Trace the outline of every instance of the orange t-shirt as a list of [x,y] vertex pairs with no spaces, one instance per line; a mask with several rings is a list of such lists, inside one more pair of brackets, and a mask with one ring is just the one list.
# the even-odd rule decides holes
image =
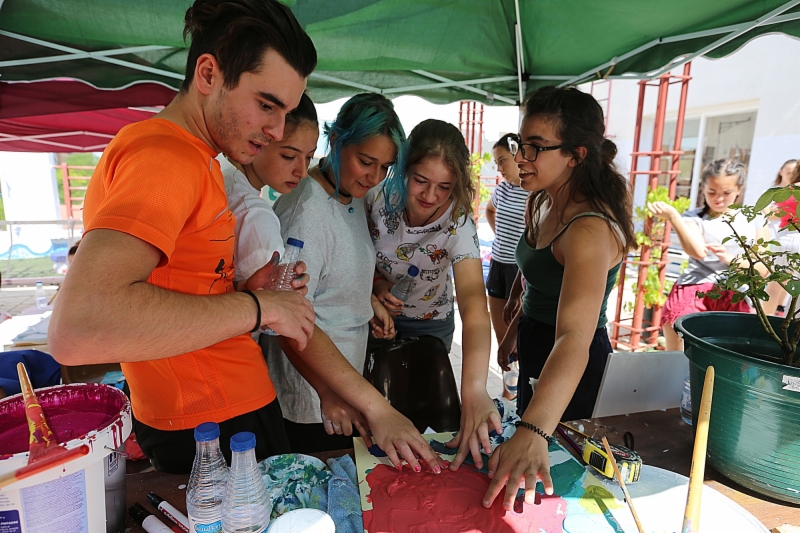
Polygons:
[[[124,127],[107,147],[94,173],[87,192],[84,207],[85,231],[103,228],[130,234],[158,248],[164,256],[147,281],[158,287],[187,294],[214,295],[233,291],[234,266],[233,262],[235,217],[228,208],[223,178],[213,150],[202,141],[172,122],[155,118]],[[261,350],[248,334],[243,334],[203,349],[163,359],[121,364],[130,387],[133,412],[140,422],[161,430],[190,429],[205,421],[220,422],[260,408],[277,398]]]

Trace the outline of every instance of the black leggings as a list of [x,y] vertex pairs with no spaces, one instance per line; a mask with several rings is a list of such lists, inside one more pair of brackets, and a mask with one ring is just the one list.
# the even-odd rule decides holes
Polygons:
[[[533,389],[530,383],[531,378],[538,379],[555,343],[555,327],[532,319],[522,314],[519,319],[517,345],[519,360],[519,379],[517,403],[518,415],[522,415],[530,402],[533,394]],[[608,357],[612,350],[605,328],[597,328],[590,346],[588,363],[572,399],[561,417],[561,421],[567,421],[588,418],[592,416]]]
[[[277,399],[261,408],[238,416],[220,423],[220,448],[229,465],[231,460],[230,439],[237,432],[248,431],[256,434],[256,459],[260,461],[270,456],[290,452],[289,442],[284,428],[281,408]],[[173,474],[190,474],[196,450],[193,429],[170,431],[159,430],[134,419],[133,426],[137,440],[143,451],[157,470]]]
[[352,436],[336,435],[328,435],[325,431],[323,423],[308,424],[296,423],[284,418],[284,424],[291,448],[293,453],[302,453],[307,454],[328,451],[348,449],[353,448],[353,437],[360,436],[354,426]]

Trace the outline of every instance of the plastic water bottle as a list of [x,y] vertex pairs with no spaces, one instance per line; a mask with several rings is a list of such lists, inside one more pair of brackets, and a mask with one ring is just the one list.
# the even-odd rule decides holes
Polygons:
[[[293,238],[289,238],[286,243],[284,256],[278,266],[278,270],[271,283],[266,288],[270,290],[283,291],[289,291],[293,290],[291,283],[296,277],[295,268],[299,258],[300,250],[304,247],[304,242]],[[270,328],[265,326],[260,331],[265,334],[275,336],[279,335]]]
[[692,414],[692,402],[691,393],[690,378],[688,375],[684,381],[683,389],[681,397],[680,410],[681,417],[684,422],[690,425],[693,425]]
[[35,296],[35,300],[37,308],[42,309],[46,308],[48,304],[47,299],[47,295],[43,287],[43,283],[40,281],[36,282]]
[[510,365],[510,369],[508,372],[504,372],[503,377],[504,387],[510,394],[515,395],[517,394],[519,375],[518,366],[513,359]]
[[259,533],[264,532],[269,524],[271,509],[271,505],[267,489],[256,462],[255,451],[256,439],[254,434],[250,432],[240,432],[233,436],[230,443],[232,455],[231,469],[229,474],[223,506],[223,533]]
[[218,424],[211,422],[201,424],[195,429],[196,453],[187,490],[187,511],[191,533],[222,533],[222,508],[228,474],[228,469],[220,449],[219,440],[220,431]]
[[405,303],[409,299],[415,283],[415,277],[419,274],[419,270],[416,266],[412,265],[408,267],[407,276],[403,278],[392,287],[390,293],[396,298]]

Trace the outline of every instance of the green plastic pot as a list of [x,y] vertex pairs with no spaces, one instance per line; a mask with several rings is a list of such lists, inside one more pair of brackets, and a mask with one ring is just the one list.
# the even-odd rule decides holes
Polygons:
[[[800,505],[800,392],[787,383],[800,383],[800,369],[760,359],[753,355],[762,354],[775,357],[781,356],[780,348],[765,332],[756,315],[741,313],[707,312],[680,317],[675,323],[675,329],[684,340],[684,350],[690,361],[690,370],[693,419],[697,419],[706,369],[712,365],[716,371],[708,441],[708,461],[711,466],[730,479],[761,494]],[[771,319],[776,328],[780,319]]]

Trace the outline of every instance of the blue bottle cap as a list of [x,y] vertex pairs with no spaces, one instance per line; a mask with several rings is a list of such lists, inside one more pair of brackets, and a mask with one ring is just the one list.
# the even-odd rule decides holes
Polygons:
[[251,432],[241,432],[231,436],[230,447],[232,452],[245,452],[255,448],[256,444],[256,440],[255,435]]
[[411,265],[408,270],[408,275],[412,277],[416,277],[419,273],[419,270],[417,266]]
[[194,433],[195,440],[198,442],[204,442],[211,441],[218,438],[220,434],[220,430],[218,424],[213,422],[206,422],[196,426]]
[[287,243],[287,245],[295,246],[296,247],[302,249],[305,243],[301,240],[293,238],[288,238]]

